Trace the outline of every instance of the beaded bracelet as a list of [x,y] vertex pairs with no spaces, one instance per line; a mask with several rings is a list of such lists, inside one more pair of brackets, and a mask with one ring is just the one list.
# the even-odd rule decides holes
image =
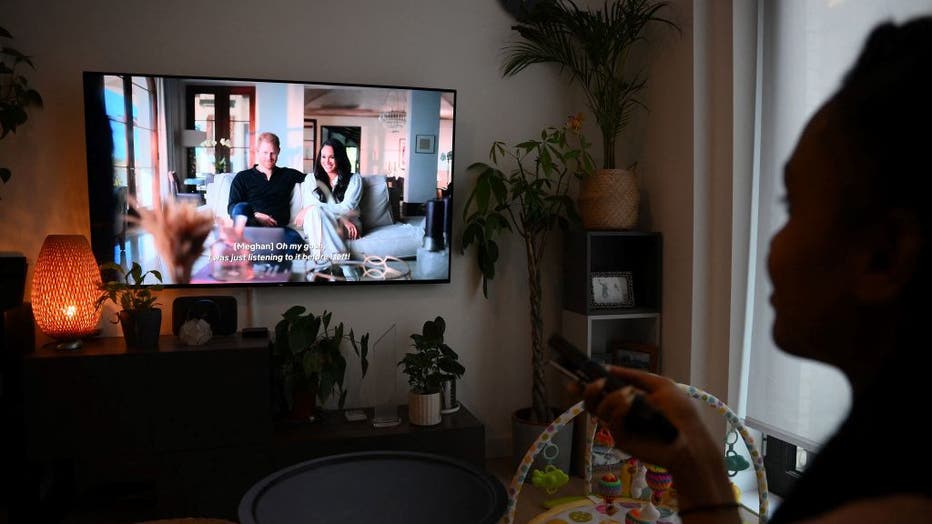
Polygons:
[[736,502],[729,502],[727,503],[713,504],[693,507],[678,511],[677,513],[680,517],[694,513],[715,512],[739,508],[740,504]]

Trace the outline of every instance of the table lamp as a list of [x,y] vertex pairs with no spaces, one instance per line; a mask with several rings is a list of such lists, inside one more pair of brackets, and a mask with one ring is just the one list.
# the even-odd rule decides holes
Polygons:
[[95,334],[101,313],[95,306],[100,278],[98,267],[87,240],[81,235],[48,235],[43,243],[36,263],[32,284],[32,302],[35,319],[40,330],[48,336],[60,341],[58,349],[77,349],[81,347],[81,339]]

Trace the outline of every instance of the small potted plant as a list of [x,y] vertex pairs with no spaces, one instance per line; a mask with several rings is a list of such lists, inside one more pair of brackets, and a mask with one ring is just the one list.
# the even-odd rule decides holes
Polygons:
[[147,276],[151,274],[158,282],[162,282],[161,273],[156,270],[144,271],[136,261],[128,271],[116,263],[110,262],[100,265],[101,273],[119,276],[101,283],[98,288],[101,292],[94,305],[99,308],[108,298],[123,309],[117,313],[118,320],[122,328],[127,347],[143,349],[152,349],[157,348],[161,324],[162,310],[157,307],[156,298],[153,292],[161,290],[162,284],[144,285]]
[[444,342],[445,320],[439,316],[432,321],[425,322],[421,334],[412,334],[414,351],[407,353],[398,364],[407,375],[410,388],[409,397],[409,419],[412,424],[425,426],[439,424],[441,420],[441,402],[440,393],[444,382],[462,377],[465,369],[458,361],[458,355]]
[[310,312],[304,315],[306,308],[302,306],[293,306],[285,312],[275,328],[273,355],[282,374],[284,397],[292,420],[313,420],[318,399],[322,405],[334,394],[338,394],[338,404],[340,408],[344,406],[347,390],[343,387],[347,362],[341,351],[342,342],[348,339],[360,361],[362,376],[366,377],[369,333],[362,335],[358,342],[352,329],[345,337],[342,321],[331,329],[330,325],[332,314],[325,310],[319,317]]

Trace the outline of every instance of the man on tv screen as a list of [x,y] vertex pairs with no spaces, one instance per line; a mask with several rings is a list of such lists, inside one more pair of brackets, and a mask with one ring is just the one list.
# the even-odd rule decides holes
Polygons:
[[256,152],[258,163],[251,168],[237,173],[233,180],[230,191],[228,209],[230,216],[234,218],[239,215],[247,217],[246,226],[263,227],[281,227],[284,231],[284,243],[291,245],[302,245],[304,241],[299,233],[286,225],[290,222],[290,203],[292,191],[296,183],[302,183],[307,175],[297,170],[276,165],[280,150],[279,136],[265,131],[257,137]]

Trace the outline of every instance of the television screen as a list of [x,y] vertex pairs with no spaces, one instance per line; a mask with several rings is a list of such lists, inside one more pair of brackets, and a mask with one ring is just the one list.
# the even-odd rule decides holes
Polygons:
[[99,263],[112,261],[128,269],[136,261],[146,270],[158,270],[168,286],[336,285],[378,283],[449,282],[455,91],[448,89],[86,72],[84,80],[88,181],[93,248]]

